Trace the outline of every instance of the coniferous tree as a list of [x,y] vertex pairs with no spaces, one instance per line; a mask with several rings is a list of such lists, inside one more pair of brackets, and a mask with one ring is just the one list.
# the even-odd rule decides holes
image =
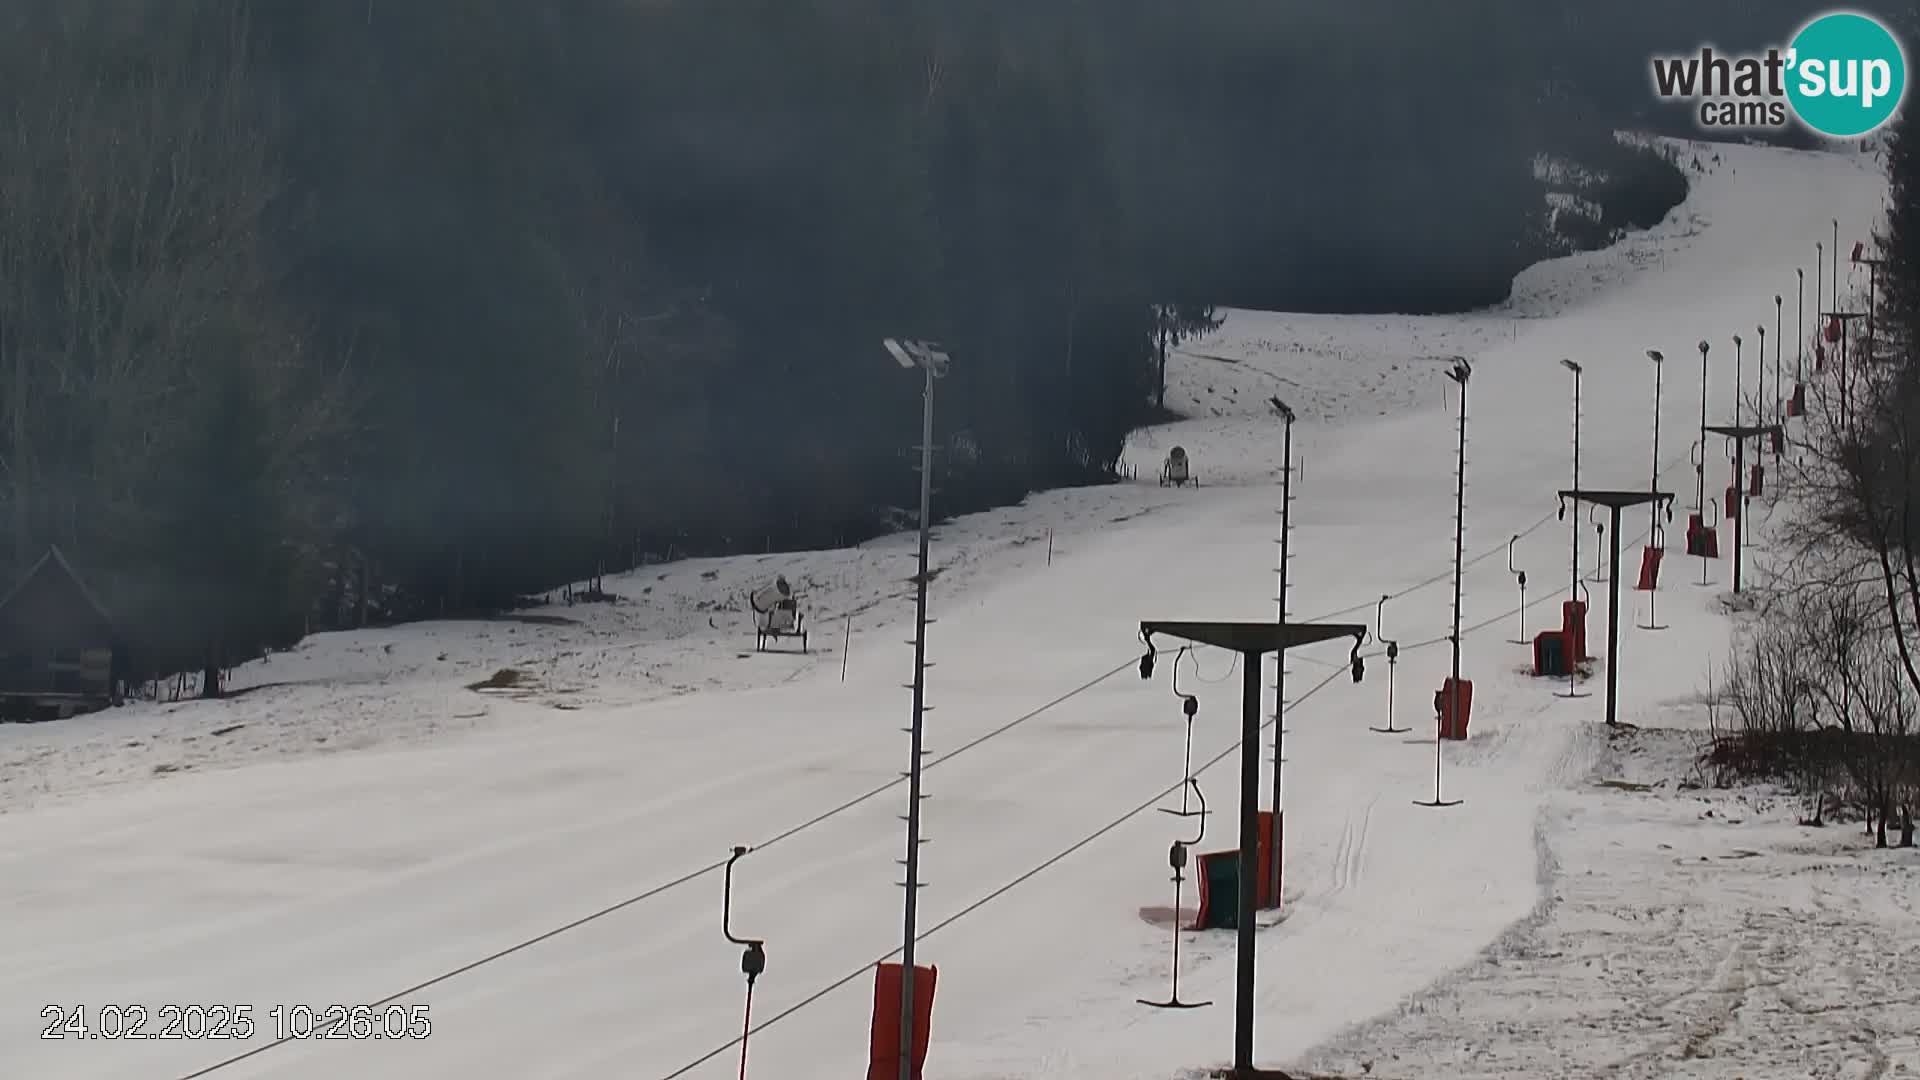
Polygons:
[[148,619],[164,619],[170,638],[198,645],[203,696],[221,696],[223,669],[261,643],[284,640],[294,610],[292,546],[275,420],[270,401],[246,358],[235,358],[212,372],[178,453],[167,469],[166,514],[155,531],[165,542],[156,548],[161,578],[174,584],[160,599],[166,606],[146,611]]

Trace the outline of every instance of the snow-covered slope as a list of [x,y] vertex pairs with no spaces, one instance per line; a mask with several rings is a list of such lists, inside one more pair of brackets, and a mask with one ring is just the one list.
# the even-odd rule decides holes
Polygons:
[[[1158,1080],[1222,1062],[1231,1045],[1231,940],[1194,934],[1183,944],[1182,994],[1221,1003],[1195,1012],[1157,1013],[1134,1003],[1166,989],[1166,847],[1186,826],[1153,810],[1179,782],[1183,726],[1164,676],[1144,685],[1131,672],[1140,618],[1271,617],[1280,437],[1263,401],[1277,392],[1299,411],[1292,614],[1370,622],[1384,593],[1386,632],[1406,646],[1393,675],[1405,735],[1382,735],[1389,669],[1377,658],[1356,687],[1335,644],[1289,660],[1286,921],[1262,934],[1261,1060],[1288,1061],[1470,964],[1541,902],[1543,823],[1594,766],[1600,695],[1567,702],[1527,677],[1507,542],[1531,577],[1529,632],[1558,614],[1572,529],[1593,550],[1585,511],[1556,520],[1555,492],[1570,481],[1568,356],[1586,364],[1582,480],[1612,487],[1647,483],[1653,382],[1648,347],[1685,361],[1701,337],[1715,341],[1714,410],[1732,405],[1730,335],[1754,325],[1835,215],[1856,228],[1878,209],[1884,185],[1863,160],[1721,147],[1725,162],[1662,227],[1613,248],[1534,267],[1503,310],[1447,319],[1233,314],[1219,333],[1185,347],[1171,392],[1193,419],[1138,434],[1129,453],[1142,482],[1045,496],[940,529],[934,590],[921,961],[941,967],[929,1078],[1047,1077]],[[744,981],[720,927],[721,864],[734,844],[756,847],[735,869],[736,929],[766,939],[770,966],[755,988],[752,1074],[798,1079],[857,1076],[866,1056],[872,963],[899,945],[904,763],[911,538],[895,537],[854,550],[668,564],[611,583],[628,602],[534,611],[572,621],[443,624],[321,637],[240,673],[252,691],[225,703],[133,707],[57,725],[0,730],[0,1074],[39,1077],[186,1076],[272,1042],[274,1006],[428,1005],[434,1029],[424,1040],[291,1042],[217,1069],[215,1077],[719,1077],[736,1073]],[[1450,810],[1414,806],[1432,793],[1434,751],[1425,704],[1448,668],[1454,417],[1440,356],[1472,358],[1463,668],[1476,682],[1472,739],[1444,751]],[[1689,587],[1693,564],[1674,559],[1659,598],[1666,632],[1622,634],[1623,713],[1633,720],[1695,690],[1729,632],[1712,590]],[[162,1004],[254,1005],[251,1040],[41,1040],[40,1007],[139,1003]],[[1202,701],[1194,753],[1215,816],[1204,849],[1233,847],[1237,685],[1226,657],[1201,652],[1186,672]],[[810,592],[816,657],[754,655],[739,596],[778,570]],[[1662,484],[1690,494],[1686,439],[1700,404],[1683,362],[1667,381]],[[1170,492],[1150,481],[1171,444],[1188,447],[1205,487]],[[467,688],[503,666],[531,676],[514,694]]]
[[1598,763],[1592,782],[1553,795],[1548,857],[1556,873],[1535,914],[1512,929],[1477,961],[1379,1022],[1362,1026],[1312,1055],[1314,1066],[1332,1073],[1393,1079],[1429,1075],[1490,1080],[1534,1080],[1541,1077],[1684,1077],[1711,1080],[1823,1077],[1903,1077],[1920,1073],[1920,1017],[1916,1017],[1911,973],[1920,969],[1920,892],[1914,886],[1920,851],[1870,851],[1857,826],[1803,827],[1800,801],[1770,790],[1714,790],[1694,767],[1705,733],[1678,728],[1582,734],[1595,744]]

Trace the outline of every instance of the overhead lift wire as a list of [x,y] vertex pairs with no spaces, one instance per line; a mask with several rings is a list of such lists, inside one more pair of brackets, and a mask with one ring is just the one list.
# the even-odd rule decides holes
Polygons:
[[[374,1006],[386,1005],[434,986],[710,875],[726,866],[727,859],[719,859],[591,913],[443,973],[370,1004]],[[931,769],[1023,724],[1136,666],[1132,658],[1018,717],[971,740],[926,766]],[[772,846],[869,801],[907,781],[900,776],[783,831],[755,846],[754,850]],[[954,917],[927,930],[932,933],[1058,861],[1141,811],[1136,810]],[[195,1080],[296,1040],[289,1037],[264,1044],[179,1077],[179,1080]],[[1398,598],[1450,579],[1451,570],[1388,595]],[[1342,665],[1298,700],[1304,701],[1347,668]],[[1464,565],[1475,565],[1507,549],[1505,544],[1482,553]],[[1557,511],[1535,522],[1519,535],[1527,536],[1557,517]],[[1361,610],[1369,604],[1362,604],[1318,617],[1316,622]],[[868,965],[817,995],[824,996],[873,966]],[[1462,633],[1472,633],[1516,613],[1509,611]],[[801,1007],[797,1005],[751,1030],[760,1030]],[[1447,636],[1408,646],[1403,651],[1446,642]],[[1175,791],[1178,784],[1143,805],[1142,810]],[[738,1044],[748,1033],[716,1051],[716,1055]],[[1225,753],[1201,766],[1200,772],[1226,757]],[[1532,602],[1528,608],[1553,597],[1556,593]]]
[[[1385,596],[1389,599],[1397,599],[1451,579],[1454,570],[1450,569]],[[1377,598],[1323,615],[1311,621],[1325,621],[1362,611],[1378,603]],[[1558,510],[1548,513],[1509,539],[1526,538],[1559,517]],[[1690,446],[1686,451],[1674,457],[1660,467],[1660,475],[1682,465],[1692,465],[1692,450]],[[1475,566],[1506,549],[1506,543],[1497,548],[1488,550],[1463,563],[1462,570]],[[1635,543],[1649,535],[1648,530],[1638,534]]]
[[[1158,792],[1129,811],[915,936],[917,943],[983,907],[1074,854],[1171,796],[1188,782],[1184,777],[1180,782]],[[757,1033],[815,1003],[864,975],[867,971],[898,956],[902,950],[898,947],[837,979],[757,1025],[750,1030],[659,1079],[674,1080],[738,1046],[748,1034]],[[1478,633],[1524,610],[1558,597],[1557,591],[1463,629],[1462,637]],[[1241,747],[1241,739],[1236,741],[1192,771],[1195,777],[1227,759]],[[1298,702],[1305,702],[1349,669],[1344,663],[1299,697]],[[1450,634],[1404,647],[1402,651],[1449,642]],[[1273,724],[1271,716],[1259,725],[1262,732]],[[1642,530],[1635,538],[1636,543],[1651,533],[1651,529]],[[1369,658],[1384,653],[1368,653]],[[1448,579],[1448,574],[1434,581]]]
[[[563,934],[616,913],[707,876],[725,867],[729,859],[719,859],[565,924],[462,965],[385,998],[368,1003],[375,1007],[386,1005]],[[925,766],[930,770],[1036,717],[1124,671],[1135,667],[1131,658],[1115,668],[994,729],[979,736]],[[891,780],[787,829],[752,847],[756,850],[770,847],[873,799],[907,781],[904,776]],[[179,1080],[195,1080],[297,1039],[287,1037],[256,1047],[180,1077]]]
[[[1450,566],[1446,571],[1386,595],[1388,599],[1397,599],[1440,583],[1450,581],[1454,571]],[[1325,621],[1370,609],[1378,603],[1378,597],[1340,610],[1327,613],[1309,621]],[[1487,550],[1462,564],[1462,570],[1469,568],[1505,551],[1508,542],[1503,542],[1499,547]],[[1517,535],[1523,538],[1530,535],[1554,520],[1559,515],[1555,511],[1547,514]]]
[[[1187,784],[1184,778],[1180,782],[1156,793],[1133,808],[915,936],[920,941],[972,914],[1159,804]],[[878,958],[864,964],[757,1025],[751,1031],[756,1034],[811,1005],[859,978],[877,965],[898,956],[902,949],[897,947]],[[664,1076],[659,1080],[674,1080],[727,1052],[739,1044],[740,1037],[735,1038]],[[1195,777],[1230,757],[1241,747],[1238,740],[1194,770]],[[1304,702],[1347,671],[1343,665],[1297,699]],[[1260,724],[1264,731],[1274,721],[1270,718]]]

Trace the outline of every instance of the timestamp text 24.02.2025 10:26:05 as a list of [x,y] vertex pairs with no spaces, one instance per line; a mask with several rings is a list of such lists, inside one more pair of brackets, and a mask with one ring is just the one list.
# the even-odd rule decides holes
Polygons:
[[41,1039],[108,1040],[192,1040],[245,1041],[264,1033],[275,1040],[342,1039],[360,1041],[424,1039],[433,1033],[427,1005],[346,1006],[276,1005],[264,1010],[264,1024],[256,1020],[251,1005],[111,1004],[97,1007],[49,1004],[39,1014],[46,1023],[41,1032]]

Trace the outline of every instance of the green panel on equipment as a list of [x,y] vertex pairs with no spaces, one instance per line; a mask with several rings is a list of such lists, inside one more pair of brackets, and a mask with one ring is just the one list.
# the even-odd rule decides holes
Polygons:
[[1239,852],[1235,850],[1201,855],[1199,862],[1201,889],[1201,905],[1195,929],[1237,929],[1239,877]]

